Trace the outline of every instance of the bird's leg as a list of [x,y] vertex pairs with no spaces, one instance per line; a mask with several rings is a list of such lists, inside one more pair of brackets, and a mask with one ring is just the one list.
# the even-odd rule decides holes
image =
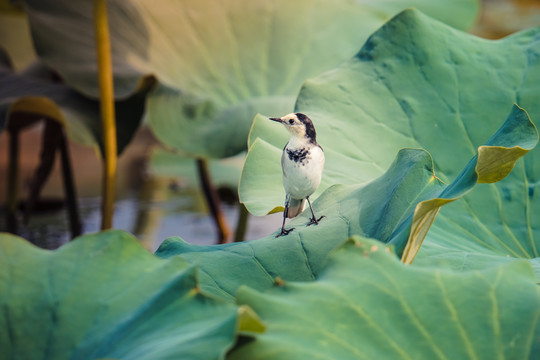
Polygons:
[[288,230],[285,229],[285,223],[288,213],[290,198],[289,194],[288,196],[287,194],[285,204],[285,208],[283,214],[283,221],[280,233],[276,236],[276,238],[283,235],[287,235],[295,228],[292,228]]
[[308,226],[314,224],[318,225],[319,221],[321,221],[321,219],[325,217],[324,215],[317,219],[315,215],[310,201],[309,196],[305,199],[307,199],[310,209],[311,209],[312,217],[307,225]]

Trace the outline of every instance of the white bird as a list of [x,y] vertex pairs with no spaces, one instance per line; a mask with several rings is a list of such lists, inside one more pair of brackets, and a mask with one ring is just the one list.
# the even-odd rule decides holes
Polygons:
[[300,113],[292,113],[279,118],[270,118],[270,120],[282,123],[291,135],[289,142],[284,147],[281,159],[283,184],[286,194],[285,207],[281,232],[276,236],[286,235],[295,228],[285,230],[285,222],[286,218],[293,218],[302,212],[307,201],[311,210],[312,217],[308,225],[317,224],[324,216],[317,219],[313,211],[309,197],[317,189],[320,184],[325,160],[323,149],[316,141],[316,132],[312,122],[308,116]]

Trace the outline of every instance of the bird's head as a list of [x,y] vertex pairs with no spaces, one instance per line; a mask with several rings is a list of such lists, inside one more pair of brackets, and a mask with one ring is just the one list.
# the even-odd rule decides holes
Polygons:
[[270,118],[270,120],[282,123],[285,127],[291,134],[293,136],[300,138],[306,138],[312,142],[316,142],[316,133],[311,119],[307,116],[301,113],[292,113],[279,118]]

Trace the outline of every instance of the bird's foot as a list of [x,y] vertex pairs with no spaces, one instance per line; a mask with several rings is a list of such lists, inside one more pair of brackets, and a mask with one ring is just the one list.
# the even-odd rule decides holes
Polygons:
[[284,228],[283,227],[278,235],[276,235],[276,238],[281,236],[283,235],[287,235],[296,228],[291,228],[287,230]]
[[314,225],[312,224],[318,225],[318,223],[322,220],[320,219],[325,218],[324,214],[322,217],[321,215],[321,217],[317,219],[314,217],[311,218],[310,221],[306,226],[307,226]]

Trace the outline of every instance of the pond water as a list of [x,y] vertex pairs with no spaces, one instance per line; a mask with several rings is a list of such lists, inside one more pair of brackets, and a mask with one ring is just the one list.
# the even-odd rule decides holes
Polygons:
[[[114,228],[125,230],[132,233],[140,240],[144,247],[153,252],[158,248],[162,241],[169,237],[178,236],[191,243],[202,245],[208,245],[215,244],[217,233],[212,219],[207,213],[195,212],[190,212],[188,204],[191,200],[187,197],[179,197],[165,201],[143,201],[134,196],[116,202],[114,224]],[[28,224],[20,229],[19,235],[41,247],[51,249],[57,248],[70,240],[69,225],[65,211],[59,210],[51,212],[34,214]],[[78,199],[84,234],[100,231],[100,197]],[[246,240],[264,237],[279,228],[282,219],[281,214],[273,214],[265,217],[259,217],[249,216]],[[238,206],[223,204],[223,210],[230,226],[234,227],[238,218]]]

